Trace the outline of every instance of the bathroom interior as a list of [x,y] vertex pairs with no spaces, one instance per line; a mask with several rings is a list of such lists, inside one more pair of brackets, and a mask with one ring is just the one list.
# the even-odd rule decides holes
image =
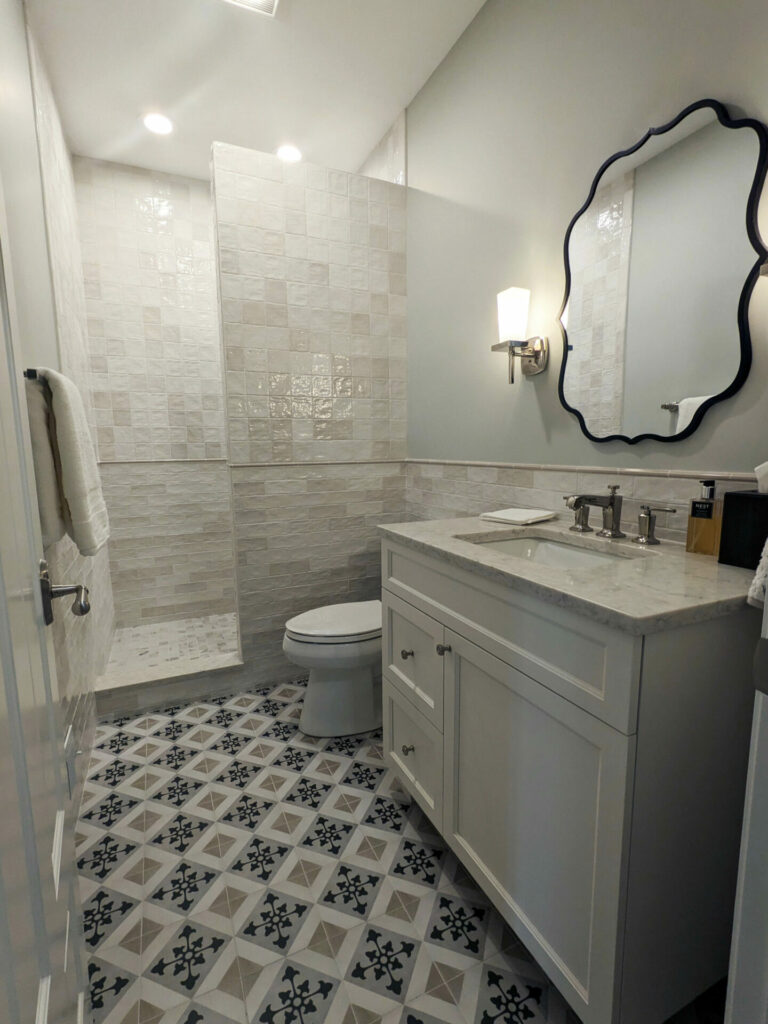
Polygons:
[[761,623],[768,566],[768,248],[764,181],[768,164],[768,11],[755,0],[578,0],[393,0],[385,5],[326,0],[0,0],[0,428],[4,517],[0,517],[0,752],[5,788],[0,870],[2,1021],[60,1024],[760,1024],[768,1019],[768,818],[761,690],[768,691],[768,612]]

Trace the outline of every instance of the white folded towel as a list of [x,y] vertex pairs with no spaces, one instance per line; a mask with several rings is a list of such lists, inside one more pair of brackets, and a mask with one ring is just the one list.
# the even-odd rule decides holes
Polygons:
[[690,423],[699,407],[705,402],[709,400],[712,396],[708,395],[684,398],[679,401],[678,408],[676,426],[676,432],[682,432]]
[[61,539],[66,531],[63,512],[59,476],[57,470],[58,453],[54,452],[55,436],[52,419],[52,413],[45,383],[40,379],[26,381],[26,393],[32,452],[43,546],[48,547]]
[[512,507],[505,509],[482,513],[479,518],[484,520],[515,525],[524,525],[548,520],[556,517],[557,513],[549,510]]
[[768,540],[767,540],[762,552],[756,571],[755,576],[750,586],[747,598],[747,603],[755,607],[763,607],[766,596],[766,589],[768,585]]
[[56,466],[63,517],[66,529],[83,555],[95,555],[109,538],[109,524],[107,511],[103,496],[98,466],[82,399],[76,385],[65,376],[51,369],[39,368],[37,376],[43,378],[49,389],[51,412],[51,447]]

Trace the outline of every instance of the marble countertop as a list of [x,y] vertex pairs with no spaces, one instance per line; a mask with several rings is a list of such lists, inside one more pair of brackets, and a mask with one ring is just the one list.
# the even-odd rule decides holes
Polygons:
[[[627,540],[612,540],[569,532],[571,517],[562,517],[548,522],[520,527],[492,523],[475,517],[381,525],[378,529],[385,537],[469,571],[476,572],[494,581],[639,636],[728,614],[746,607],[746,598],[753,571],[719,564],[716,557],[687,553],[681,543],[666,541],[655,547],[642,547]],[[595,566],[565,569],[549,566],[496,550],[481,541],[521,537],[545,539],[620,556]]]

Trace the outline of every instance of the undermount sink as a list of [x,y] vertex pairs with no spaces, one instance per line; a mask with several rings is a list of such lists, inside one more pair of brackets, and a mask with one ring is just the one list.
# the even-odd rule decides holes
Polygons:
[[526,537],[517,537],[497,540],[472,539],[472,543],[481,544],[486,547],[542,565],[566,569],[587,568],[614,562],[628,555],[605,551],[598,551],[549,539]]

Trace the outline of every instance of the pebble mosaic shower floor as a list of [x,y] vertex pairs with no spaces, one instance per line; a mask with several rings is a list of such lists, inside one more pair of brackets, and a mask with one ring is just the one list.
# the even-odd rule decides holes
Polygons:
[[579,1024],[572,1013],[384,764],[380,732],[324,741],[303,735],[297,726],[304,690],[300,684],[272,686],[100,725],[76,837],[89,962],[90,1006],[93,1024],[535,1024]]
[[97,682],[97,691],[156,681],[183,675],[215,670],[240,663],[237,615],[232,613],[182,619],[118,628],[113,638],[108,665],[103,675]]

